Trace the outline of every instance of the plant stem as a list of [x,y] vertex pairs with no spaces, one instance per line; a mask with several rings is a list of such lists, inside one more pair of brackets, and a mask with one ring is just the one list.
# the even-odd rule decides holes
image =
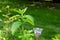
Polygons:
[[22,32],[24,29],[23,25],[24,23],[23,18],[23,14],[21,14],[22,24]]
[[23,24],[22,26],[22,32],[24,29]]

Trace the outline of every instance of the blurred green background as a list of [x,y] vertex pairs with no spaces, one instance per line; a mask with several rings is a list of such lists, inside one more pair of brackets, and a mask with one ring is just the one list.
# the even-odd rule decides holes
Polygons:
[[[4,19],[3,18],[5,17],[2,17],[2,14],[4,14],[8,13],[7,9],[4,8],[7,6],[9,6],[11,8],[19,8],[17,9],[22,8],[20,9],[27,7],[28,7],[28,9],[26,13],[27,14],[29,14],[33,16],[35,21],[35,26],[33,27],[32,28],[36,27],[43,28],[44,29],[41,36],[41,40],[51,40],[53,38],[55,38],[53,37],[57,34],[60,34],[60,4],[58,3],[54,4],[56,3],[44,2],[46,1],[38,2],[40,1],[36,2],[35,0],[0,0],[0,18]],[[27,29],[29,29],[31,28],[29,25],[25,25]],[[1,27],[0,28],[1,30],[2,25],[0,22]],[[14,12],[12,15],[15,14]],[[1,11],[2,11],[2,12],[1,13]],[[30,28],[29,28],[29,27],[30,27]]]

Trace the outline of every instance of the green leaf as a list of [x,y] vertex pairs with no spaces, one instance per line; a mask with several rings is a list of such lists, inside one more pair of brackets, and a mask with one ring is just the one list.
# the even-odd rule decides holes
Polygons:
[[23,14],[23,12],[20,8],[19,10],[19,14]]
[[23,9],[22,10],[23,14],[22,12],[23,15],[26,11],[27,9],[27,7]]
[[12,25],[11,31],[12,33],[13,36],[16,31],[21,25],[22,24],[21,21],[15,21]]
[[27,8],[28,7],[25,8],[21,10],[22,9],[17,10],[13,10],[16,12],[20,14],[24,14],[26,12]]
[[13,10],[16,12],[20,14],[22,14],[23,13],[21,9],[17,10]]
[[28,15],[24,15],[25,20],[23,20],[33,25],[34,27],[34,18],[32,16]]

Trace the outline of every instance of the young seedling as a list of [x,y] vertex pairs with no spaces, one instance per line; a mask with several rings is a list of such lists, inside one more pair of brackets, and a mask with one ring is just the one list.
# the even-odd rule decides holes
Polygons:
[[23,30],[21,31],[24,31],[24,26],[22,26],[26,23],[29,23],[34,26],[34,18],[30,15],[26,15],[25,13],[27,9],[27,6],[26,8],[17,10],[15,9],[10,10],[13,11],[19,14],[13,16],[9,18],[10,21],[14,21],[13,22],[11,29],[12,34],[14,35],[14,34],[19,27]]

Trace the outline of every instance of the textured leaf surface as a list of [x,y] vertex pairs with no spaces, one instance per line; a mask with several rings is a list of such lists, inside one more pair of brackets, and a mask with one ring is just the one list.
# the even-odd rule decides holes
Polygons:
[[25,21],[33,25],[34,25],[34,18],[33,17],[29,15],[25,15],[24,17],[26,18]]
[[11,31],[13,35],[19,27],[20,27],[22,23],[19,21],[17,21],[13,23],[12,26]]

